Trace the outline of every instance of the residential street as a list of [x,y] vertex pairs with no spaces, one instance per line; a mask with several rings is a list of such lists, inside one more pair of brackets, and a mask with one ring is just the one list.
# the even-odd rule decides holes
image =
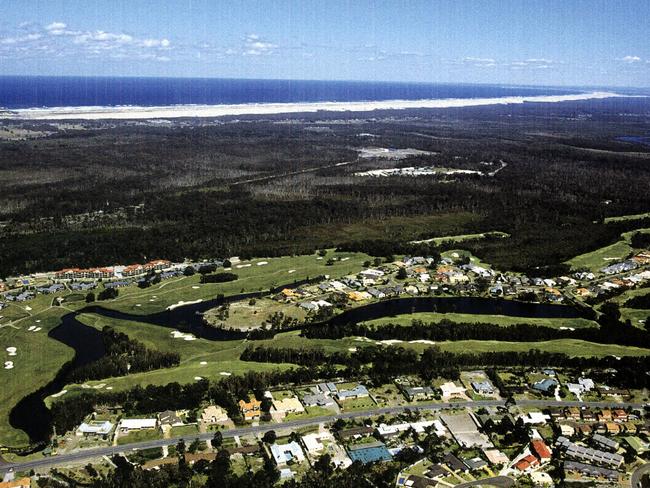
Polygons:
[[[505,406],[506,400],[488,400],[487,401],[426,403],[415,406],[385,407],[364,411],[358,411],[291,421],[277,424],[268,424],[256,426],[244,427],[221,431],[224,438],[247,435],[256,435],[271,430],[292,429],[345,419],[362,418],[387,414],[397,414],[409,410],[428,410],[432,411],[459,408],[478,409],[482,407],[492,407]],[[35,460],[18,463],[7,463],[0,466],[1,473],[11,470],[23,471],[37,468],[57,466],[130,451],[174,445],[183,439],[187,442],[195,439],[209,440],[214,436],[211,432],[196,435],[155,440],[116,446],[89,449],[71,453],[62,454]],[[635,403],[558,401],[535,400],[520,400],[516,405],[523,406],[544,407],[548,406],[561,407],[581,406],[602,408],[604,407],[641,408],[643,404]]]

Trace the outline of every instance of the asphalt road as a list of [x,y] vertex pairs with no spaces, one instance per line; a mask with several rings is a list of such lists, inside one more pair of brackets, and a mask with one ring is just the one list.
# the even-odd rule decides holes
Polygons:
[[630,484],[631,482],[631,488],[642,488],[641,480],[642,476],[650,473],[650,463],[646,463],[634,471],[631,477]]
[[[407,410],[427,410],[432,411],[456,408],[464,408],[477,409],[484,407],[505,406],[505,400],[486,400],[482,401],[462,402],[424,403],[418,405],[391,407],[383,407],[365,411],[350,412],[290,421],[279,424],[267,424],[256,426],[249,426],[221,431],[224,438],[263,433],[270,430],[293,429],[331,422],[341,419],[363,418],[373,416],[402,413]],[[16,471],[23,471],[37,468],[50,467],[118,454],[136,450],[175,445],[182,439],[189,443],[195,439],[206,440],[212,439],[213,432],[201,434],[154,440],[115,446],[86,449],[70,453],[60,454],[29,461],[14,463],[8,463],[0,465],[0,472],[4,473],[12,469]],[[517,402],[517,406],[533,406],[540,407],[555,406],[559,407],[582,406],[601,408],[605,407],[642,408],[643,404],[631,403],[599,402],[558,401],[538,400],[522,400]]]
[[515,486],[515,480],[509,477],[505,476],[497,476],[495,477],[482,479],[460,484],[455,485],[454,488],[466,488],[476,486],[493,486],[503,488],[507,488]]

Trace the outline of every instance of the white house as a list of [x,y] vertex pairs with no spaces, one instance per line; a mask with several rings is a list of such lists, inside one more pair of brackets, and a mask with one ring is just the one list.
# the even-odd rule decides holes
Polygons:
[[305,458],[303,452],[300,446],[297,442],[293,441],[284,445],[274,444],[270,446],[271,453],[277,466],[285,465],[290,462],[294,462],[301,463]]
[[153,418],[149,418],[147,419],[122,419],[118,425],[118,431],[126,433],[135,430],[151,429],[155,429],[157,426],[157,419]]

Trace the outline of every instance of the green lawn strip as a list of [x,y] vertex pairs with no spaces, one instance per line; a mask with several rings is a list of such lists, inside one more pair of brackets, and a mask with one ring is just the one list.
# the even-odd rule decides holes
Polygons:
[[126,435],[118,437],[117,444],[120,445],[141,442],[145,441],[158,439],[162,438],[162,433],[157,429],[143,429],[145,430],[133,431]]
[[566,262],[574,269],[588,269],[593,272],[597,272],[604,267],[615,262],[623,260],[629,256],[633,251],[630,242],[632,235],[638,232],[646,233],[650,232],[650,228],[642,228],[627,232],[621,234],[621,239],[615,243],[575,257]]
[[645,219],[650,217],[650,211],[649,213],[645,213],[629,215],[617,216],[612,217],[608,217],[604,219],[604,223],[619,222],[624,221]]
[[453,322],[483,324],[494,324],[502,326],[509,326],[523,323],[555,328],[566,327],[576,328],[595,327],[598,325],[593,321],[581,318],[567,319],[533,318],[496,315],[462,314],[463,313],[444,313],[424,312],[422,313],[406,314],[388,317],[384,317],[366,322],[368,324],[375,325],[394,324],[406,326],[410,326],[414,320],[437,323],[443,320],[448,320]]
[[461,242],[469,240],[473,240],[484,239],[488,237],[495,238],[505,238],[510,237],[510,234],[498,231],[494,231],[492,232],[469,234],[447,236],[437,237],[421,240],[411,241],[414,243],[431,243],[438,245],[454,242]]
[[[66,346],[52,339],[47,336],[48,331],[59,324],[61,315],[68,312],[60,308],[45,309],[15,323],[16,328],[7,326],[0,328],[0,354],[2,358],[0,373],[0,429],[0,445],[17,446],[24,445],[29,441],[23,432],[14,430],[9,424],[8,419],[9,413],[19,400],[48,383],[56,374],[62,365],[73,358],[74,351]],[[9,356],[6,347],[17,347],[17,352],[15,356]],[[4,369],[4,361],[13,361],[14,369]],[[27,329],[31,326],[37,326],[43,328],[37,332],[32,332]]]
[[[240,277],[235,281],[224,283],[200,284],[200,276],[174,278],[145,289],[141,289],[134,285],[120,289],[118,299],[101,302],[104,307],[136,314],[147,314],[161,311],[181,301],[205,300],[214,298],[220,294],[227,295],[268,290],[270,288],[321,275],[328,275],[332,277],[339,277],[361,271],[363,262],[372,258],[362,253],[339,253],[330,250],[324,258],[320,259],[315,255],[307,255],[273,258],[260,258],[240,263],[252,265],[248,267],[239,268],[233,266],[232,271]],[[337,260],[330,267],[326,264],[329,258],[341,258],[346,260]],[[261,262],[269,263],[264,265],[257,265]],[[288,272],[295,269],[293,273]]]

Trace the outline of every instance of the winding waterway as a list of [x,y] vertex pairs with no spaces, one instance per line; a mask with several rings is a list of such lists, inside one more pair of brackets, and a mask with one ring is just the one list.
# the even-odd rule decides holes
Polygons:
[[[174,309],[147,315],[139,315],[120,312],[95,305],[64,315],[60,325],[48,332],[50,337],[74,349],[75,353],[74,359],[62,367],[51,382],[24,398],[12,409],[9,420],[13,427],[25,431],[36,448],[42,448],[52,433],[51,413],[44,403],[45,398],[60,391],[66,384],[70,371],[97,360],[106,354],[100,331],[79,321],[76,316],[83,313],[94,313],[108,318],[141,322],[188,332],[198,337],[214,341],[240,339],[245,337],[245,333],[229,331],[207,326],[203,322],[202,313],[223,303],[244,300],[268,294],[268,291],[243,294],[179,306]],[[409,297],[376,302],[346,311],[328,320],[332,324],[340,324],[360,322],[396,315],[425,312],[505,315],[526,318],[577,318],[582,316],[579,310],[569,306],[529,303],[509,300],[472,297]],[[288,286],[298,286],[303,283],[297,283]]]

